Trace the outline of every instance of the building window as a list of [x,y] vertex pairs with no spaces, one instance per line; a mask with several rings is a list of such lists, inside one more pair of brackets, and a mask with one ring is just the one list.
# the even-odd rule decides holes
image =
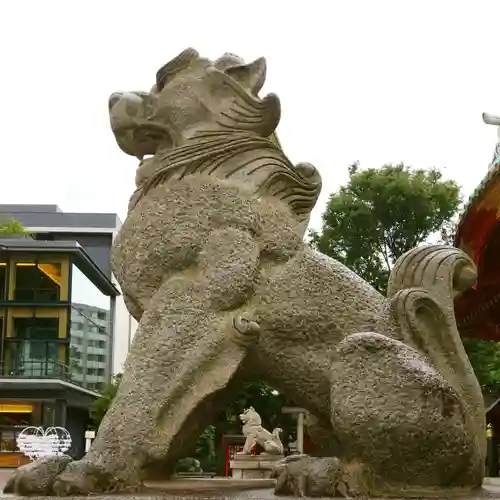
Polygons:
[[33,424],[33,406],[30,404],[14,403],[0,403],[0,452],[10,452],[17,451],[17,438],[19,434],[24,428]]
[[102,354],[89,354],[87,355],[87,359],[90,363],[90,361],[101,362],[101,363],[105,362],[106,358],[106,356]]
[[104,368],[88,368],[87,370],[87,374],[90,376],[98,376],[103,377],[105,373],[105,372]]
[[70,352],[70,358],[72,358],[80,360],[82,356],[82,353],[76,347],[72,346],[71,345]]
[[30,377],[61,376],[63,367],[59,363],[59,349],[58,336],[59,318],[14,318],[14,326],[13,337],[6,338],[5,349],[5,365],[10,375],[20,377]]
[[7,296],[6,292],[7,288],[6,282],[7,276],[7,266],[6,262],[0,262],[0,300],[6,300]]
[[106,347],[106,342],[103,340],[89,339],[88,342],[88,347],[91,347],[103,349]]
[[82,330],[83,326],[82,323],[78,322],[71,321],[71,329],[74,330]]
[[60,300],[61,270],[61,264],[57,263],[25,263],[19,262],[15,264],[15,282],[14,299],[20,301],[52,302]]
[[104,311],[98,311],[97,316],[98,319],[101,320],[106,320],[107,318],[107,313]]
[[48,403],[42,403],[42,425],[45,427],[49,427],[55,425],[55,415],[56,413],[54,404]]
[[20,430],[16,432],[16,429],[0,429],[0,452],[13,452],[17,450],[17,441],[16,443],[17,434],[19,434]]

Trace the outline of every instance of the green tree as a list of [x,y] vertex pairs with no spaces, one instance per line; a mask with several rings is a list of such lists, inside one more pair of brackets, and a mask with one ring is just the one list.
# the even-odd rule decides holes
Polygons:
[[484,393],[500,394],[500,343],[490,340],[484,340],[473,338],[463,338],[463,343],[466,351],[479,383]]
[[[428,240],[434,234],[440,235],[435,239],[451,246],[456,227],[456,217],[460,202],[459,186],[455,182],[443,180],[441,173],[435,169],[425,170],[412,170],[402,164],[396,165],[386,165],[379,169],[361,170],[357,162],[349,167],[349,179],[347,184],[331,195],[323,219],[321,232],[311,232],[311,243],[320,251],[344,263],[385,295],[389,275],[393,262],[405,252]],[[500,344],[492,341],[485,341],[472,338],[464,338],[464,346],[483,391],[500,393]]]
[[12,218],[0,217],[0,237],[21,236],[27,238],[31,236],[29,232],[27,232],[23,225],[18,221]]
[[102,390],[99,398],[94,401],[89,411],[89,415],[91,420],[92,429],[98,430],[102,420],[109,409],[113,400],[116,395],[119,386],[122,379],[122,374],[117,374],[110,383],[106,384]]
[[296,426],[291,416],[282,413],[283,406],[293,406],[293,404],[284,394],[280,393],[260,380],[254,380],[247,383],[242,390],[224,412],[221,413],[214,424],[219,434],[226,433],[241,433],[241,423],[239,416],[245,409],[251,406],[258,412],[262,419],[262,423],[265,428],[272,430],[278,427],[283,430],[282,438],[287,440],[289,436],[294,434]]
[[214,470],[216,466],[217,452],[216,427],[214,425],[210,425],[200,435],[197,440],[195,453],[194,454],[194,458],[200,462],[202,470],[206,471],[210,471]]
[[318,250],[344,263],[380,291],[385,294],[388,277],[394,261],[405,252],[425,241],[432,235],[440,232],[445,225],[450,223],[460,204],[460,188],[454,181],[442,179],[442,174],[436,169],[413,170],[403,164],[393,165],[385,165],[379,169],[360,170],[358,162],[349,167],[349,178],[347,184],[331,195],[324,213],[321,232],[311,232],[312,243]]

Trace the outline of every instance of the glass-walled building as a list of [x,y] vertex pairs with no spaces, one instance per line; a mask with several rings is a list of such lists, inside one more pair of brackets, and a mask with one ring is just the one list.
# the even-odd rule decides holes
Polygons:
[[69,241],[39,241],[28,239],[0,239],[0,466],[17,466],[22,459],[15,446],[16,436],[27,425],[45,426],[59,425],[67,428],[73,438],[73,451],[76,456],[82,454],[88,409],[97,396],[99,388],[110,380],[112,374],[113,326],[113,309],[118,290],[78,243]]
[[[110,257],[112,243],[122,225],[120,219],[116,213],[86,213],[64,212],[57,205],[15,204],[0,204],[0,217],[12,218],[20,222],[35,240],[56,241],[74,241],[78,242],[90,258],[111,281],[115,282],[111,272]],[[116,340],[113,344],[113,374],[121,372],[138,323],[131,317],[126,308],[123,297],[118,296],[113,309],[113,335]],[[88,301],[88,296],[79,298],[73,294],[73,301],[105,309],[109,307],[107,303],[103,305],[101,301],[93,297]],[[95,366],[89,368],[98,370],[103,367]],[[89,361],[96,362],[92,357]]]

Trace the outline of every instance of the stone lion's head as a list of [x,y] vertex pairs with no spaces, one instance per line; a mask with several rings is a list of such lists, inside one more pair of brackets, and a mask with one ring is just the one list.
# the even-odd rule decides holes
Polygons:
[[[142,160],[136,179],[138,190],[131,203],[130,208],[155,185],[171,178],[182,178],[188,171],[190,175],[201,171],[225,179],[242,173],[237,169],[222,171],[221,154],[241,145],[240,151],[261,147],[279,149],[278,158],[275,151],[265,168],[254,168],[249,162],[248,172],[241,179],[261,194],[274,196],[287,204],[302,225],[308,219],[321,190],[321,175],[310,163],[291,164],[281,150],[275,131],[280,119],[280,102],[277,95],[269,94],[262,98],[257,95],[264,83],[266,74],[266,62],[262,57],[246,65],[240,57],[227,53],[214,61],[201,57],[195,49],[187,49],[158,70],[155,83],[150,92],[118,92],[111,95],[109,105],[111,127],[120,148],[126,153]],[[187,169],[188,161],[192,165]]]
[[238,416],[244,425],[253,425],[257,426],[262,424],[261,418],[259,414],[255,411],[253,407],[250,407],[246,409]]
[[233,54],[225,54],[214,62],[201,57],[196,50],[190,48],[184,51],[157,71],[155,84],[150,92],[118,92],[111,95],[109,105],[111,126],[119,146],[126,153],[142,159],[145,155],[153,155],[160,150],[165,151],[183,145],[188,138],[201,131],[241,130],[251,132],[263,137],[272,135],[280,119],[280,101],[274,93],[260,99],[257,95],[265,80],[266,64],[264,57],[248,64]]

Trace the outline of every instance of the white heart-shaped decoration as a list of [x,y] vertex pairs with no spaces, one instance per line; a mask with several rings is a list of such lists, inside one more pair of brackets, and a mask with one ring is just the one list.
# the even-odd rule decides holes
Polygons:
[[47,457],[64,455],[69,450],[72,441],[69,432],[65,429],[61,427],[50,427],[45,430],[41,427],[31,427],[24,428],[18,436],[17,441],[17,445],[20,451],[31,459],[35,459]]

